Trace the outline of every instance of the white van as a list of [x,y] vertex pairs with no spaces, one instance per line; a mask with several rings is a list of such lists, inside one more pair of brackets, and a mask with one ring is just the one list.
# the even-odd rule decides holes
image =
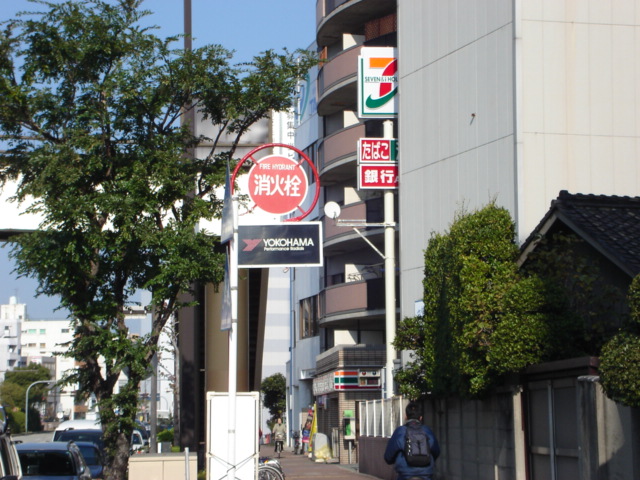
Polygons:
[[53,437],[52,441],[56,441],[58,438],[59,432],[65,432],[68,430],[102,430],[102,426],[100,424],[100,420],[67,420],[66,422],[62,422],[61,424],[57,426],[53,433]]
[[52,441],[56,441],[58,436],[59,436],[59,432],[70,430],[102,430],[101,424],[99,419],[95,420],[71,420],[63,422],[58,425],[54,431]]

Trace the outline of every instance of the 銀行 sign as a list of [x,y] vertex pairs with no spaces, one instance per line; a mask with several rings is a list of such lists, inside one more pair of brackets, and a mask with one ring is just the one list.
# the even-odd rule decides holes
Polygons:
[[362,163],[358,165],[358,189],[398,189],[398,167],[397,163],[390,163],[389,165],[379,164],[368,164]]

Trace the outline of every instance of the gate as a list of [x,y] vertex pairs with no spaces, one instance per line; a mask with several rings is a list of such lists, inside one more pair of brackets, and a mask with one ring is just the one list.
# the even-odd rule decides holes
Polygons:
[[579,469],[579,438],[577,378],[563,378],[557,379],[531,382],[527,384],[528,422],[528,455],[530,480],[560,480],[574,478],[580,478]]

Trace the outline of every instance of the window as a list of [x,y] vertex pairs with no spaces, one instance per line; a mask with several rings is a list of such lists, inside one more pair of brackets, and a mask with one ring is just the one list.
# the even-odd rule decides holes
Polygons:
[[39,332],[41,335],[45,335],[46,333],[46,329],[42,328],[42,330],[41,328]]
[[300,332],[301,338],[307,338],[315,336],[318,334],[318,299],[316,295],[312,297],[309,297],[300,301]]
[[69,328],[62,328],[61,331],[61,333],[69,333]]

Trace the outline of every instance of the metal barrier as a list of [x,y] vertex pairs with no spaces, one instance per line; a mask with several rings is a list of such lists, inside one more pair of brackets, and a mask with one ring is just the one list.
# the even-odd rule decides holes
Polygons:
[[367,401],[359,403],[359,419],[360,423],[359,427],[360,435],[376,437],[390,437],[395,429],[404,423],[404,411],[407,401],[401,396],[397,396],[392,398]]

